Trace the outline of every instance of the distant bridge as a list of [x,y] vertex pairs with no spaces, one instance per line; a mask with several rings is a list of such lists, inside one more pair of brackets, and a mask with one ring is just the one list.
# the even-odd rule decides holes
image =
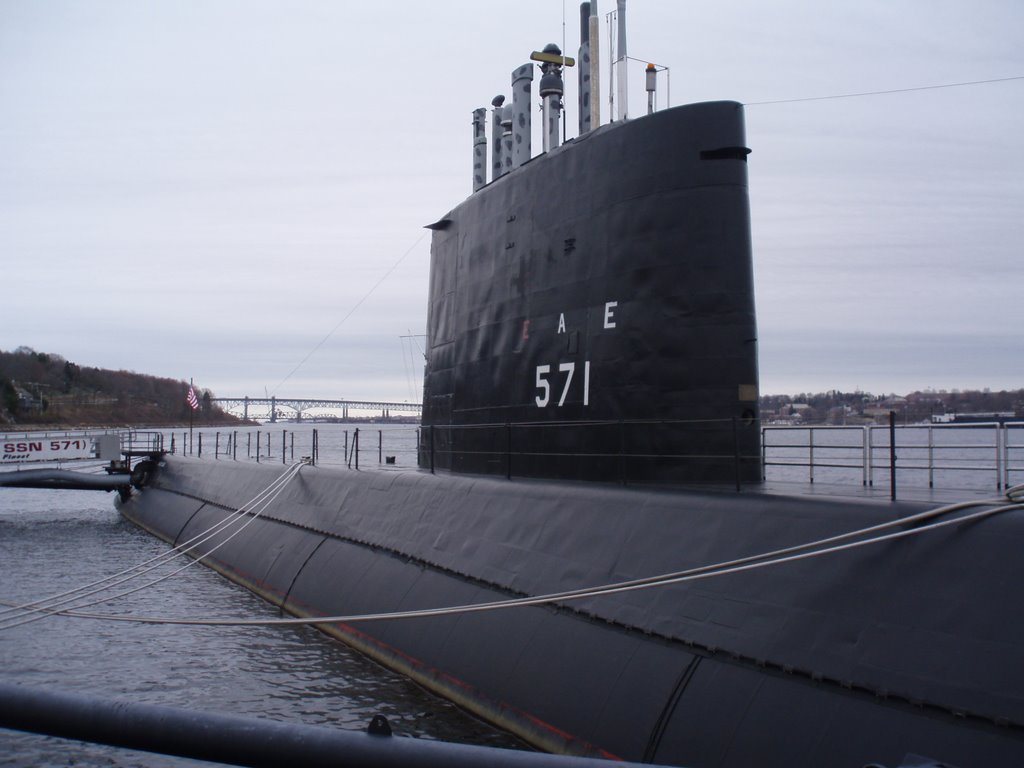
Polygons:
[[272,397],[256,398],[244,397],[211,398],[211,402],[217,404],[223,409],[247,419],[265,419],[273,423],[282,418],[293,418],[298,421],[309,418],[330,417],[348,418],[350,410],[357,411],[379,411],[384,419],[396,412],[413,415],[421,415],[421,403],[374,401],[336,400],[313,398],[282,398]]

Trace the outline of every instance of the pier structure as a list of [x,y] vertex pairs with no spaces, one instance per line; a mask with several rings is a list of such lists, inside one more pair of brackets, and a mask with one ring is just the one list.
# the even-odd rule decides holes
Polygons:
[[361,411],[380,412],[382,418],[388,419],[394,414],[420,415],[422,405],[418,402],[393,402],[374,400],[350,400],[346,399],[255,397],[232,397],[212,398],[211,402],[218,405],[225,410],[246,419],[255,419],[266,420],[273,423],[282,418],[293,418],[297,421],[310,418],[325,417],[335,417],[348,420],[351,411]]
[[[140,487],[148,481],[155,464],[165,453],[162,434],[154,431],[125,430],[112,432],[52,433],[46,432],[0,435],[0,466],[12,469],[0,469],[0,487],[118,491],[123,499],[127,499],[133,486]],[[98,462],[106,462],[101,473],[91,469],[69,470],[61,467],[67,463]],[[134,466],[133,459],[140,459]]]

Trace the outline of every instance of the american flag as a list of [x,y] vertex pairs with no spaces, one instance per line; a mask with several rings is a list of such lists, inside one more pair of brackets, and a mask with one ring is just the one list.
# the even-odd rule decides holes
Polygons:
[[199,402],[194,390],[194,388],[190,385],[187,396],[187,401],[193,410],[197,410],[199,407]]

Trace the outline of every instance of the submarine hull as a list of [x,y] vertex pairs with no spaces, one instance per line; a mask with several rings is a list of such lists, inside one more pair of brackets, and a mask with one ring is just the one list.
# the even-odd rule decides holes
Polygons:
[[[431,617],[320,624],[320,628],[544,750],[693,766],[901,764],[910,753],[958,766],[1020,764],[1024,757],[1024,665],[1019,664],[1024,628],[1013,589],[1024,576],[1016,550],[1024,529],[1017,517],[1007,517],[755,571],[582,600]],[[198,548],[206,563],[294,615],[335,617],[467,605],[594,586],[725,561],[842,533],[919,511],[919,506],[700,491],[618,488],[585,483],[466,477],[417,471],[362,472],[304,467],[272,505],[232,539],[228,530]],[[120,507],[127,518],[173,544],[216,525],[280,474],[277,468],[169,457],[151,485]]]
[[[319,627],[542,749],[690,766],[903,765],[911,754],[952,765],[1024,765],[1024,617],[1016,589],[1024,580],[1019,512],[738,572],[710,570],[684,581],[539,605],[367,621],[352,616],[469,605],[590,588],[735,561],[880,524],[922,510],[914,505],[781,497],[755,491],[761,473],[757,365],[745,136],[741,104],[716,102],[678,108],[594,130],[495,179],[434,224],[419,470],[364,472],[303,466],[264,513],[201,544],[204,562],[296,616],[335,617]],[[279,468],[169,456],[122,508],[125,516],[171,543],[182,543],[224,521],[276,480]]]

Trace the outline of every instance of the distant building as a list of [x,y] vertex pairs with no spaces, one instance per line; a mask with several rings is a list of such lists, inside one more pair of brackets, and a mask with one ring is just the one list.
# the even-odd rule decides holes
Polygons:
[[39,411],[43,411],[43,402],[41,396],[33,394],[24,388],[15,384],[14,387],[18,400],[18,409],[24,412]]

